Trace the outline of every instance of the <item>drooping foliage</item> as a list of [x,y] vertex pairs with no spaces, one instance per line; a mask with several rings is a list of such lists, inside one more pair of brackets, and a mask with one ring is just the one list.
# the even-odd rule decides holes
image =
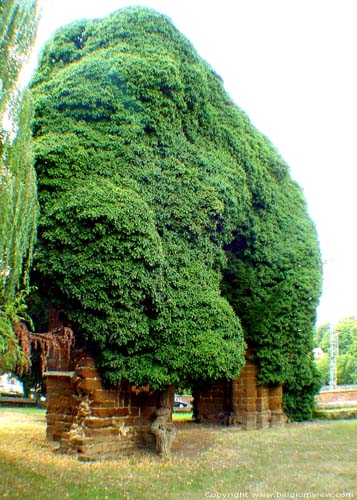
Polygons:
[[290,178],[288,168],[268,140],[257,131],[224,91],[221,80],[166,18],[148,9],[128,8],[100,21],[78,22],[58,31],[46,47],[32,85],[36,100],[36,164],[42,213],[36,268],[36,280],[49,300],[64,311],[77,332],[95,348],[104,373],[113,383],[122,376],[135,383],[160,388],[172,383],[189,384],[202,380],[236,377],[243,364],[247,342],[260,366],[261,382],[285,383],[292,399],[312,391],[313,373],[308,355],[316,305],[320,291],[320,260],[316,235],[299,188]]
[[29,92],[21,93],[17,81],[21,68],[28,55],[35,36],[37,23],[36,10],[36,1],[23,1],[5,0],[0,2],[0,369],[7,370],[24,361],[13,327],[14,322],[26,311],[25,298],[28,285],[29,266],[31,261],[36,229],[38,210],[36,176],[33,164],[34,160],[31,130],[33,114],[32,98]]
[[1,118],[0,125],[0,134],[2,147],[6,138],[6,132],[3,128],[3,114],[7,112],[14,121],[13,125],[16,125],[17,106],[21,97],[21,93],[18,85],[18,77],[21,70],[28,57],[33,44],[36,32],[38,20],[37,13],[37,0],[0,0],[0,114]]

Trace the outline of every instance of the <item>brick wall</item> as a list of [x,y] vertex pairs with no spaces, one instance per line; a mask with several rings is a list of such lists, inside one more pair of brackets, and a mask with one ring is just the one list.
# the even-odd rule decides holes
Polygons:
[[357,386],[353,389],[351,388],[345,389],[342,387],[338,387],[334,390],[330,390],[321,392],[316,396],[315,400],[318,407],[330,406],[351,405],[357,405]]
[[[61,349],[59,345],[49,353],[47,365],[47,439],[54,441],[60,452],[76,454],[83,460],[113,457],[134,448],[147,447],[155,448],[156,444],[155,437],[151,429],[156,410],[162,406],[172,407],[174,400],[174,387],[165,396],[165,403],[161,400],[162,396],[157,392],[139,392],[124,379],[116,387],[106,387],[96,366],[94,358],[84,349],[70,352],[65,346]],[[284,424],[287,420],[282,410],[282,386],[257,386],[257,367],[248,359],[239,377],[233,381],[222,380],[204,388],[196,389],[193,394],[195,415],[199,421],[237,425],[244,429],[255,429]],[[54,315],[53,324],[57,320],[58,335],[60,330],[58,321]]]
[[[146,446],[155,447],[155,440],[150,428],[152,423],[155,412],[160,404],[158,393],[147,392],[136,394],[133,389],[126,381],[122,381],[118,386],[109,388],[105,387],[93,359],[88,352],[82,351],[76,355],[77,359],[73,371],[55,370],[47,370],[47,438],[55,442],[61,452],[77,454],[81,460],[88,460],[102,458],[108,458],[132,449]],[[173,388],[168,396],[172,406],[174,395]]]
[[274,426],[281,426],[285,424],[287,420],[282,410],[282,404],[283,394],[281,385],[270,385],[258,386],[256,377],[257,368],[254,364],[247,360],[238,378],[232,382],[220,381],[204,389],[194,391],[194,404],[196,416],[199,421],[237,425],[246,430],[253,429],[259,429]]

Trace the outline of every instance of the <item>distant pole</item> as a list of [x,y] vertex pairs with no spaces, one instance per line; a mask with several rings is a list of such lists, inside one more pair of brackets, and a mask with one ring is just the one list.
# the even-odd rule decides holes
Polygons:
[[333,390],[337,385],[337,368],[338,346],[338,332],[333,325],[330,330],[329,345],[330,349],[329,364],[329,388]]

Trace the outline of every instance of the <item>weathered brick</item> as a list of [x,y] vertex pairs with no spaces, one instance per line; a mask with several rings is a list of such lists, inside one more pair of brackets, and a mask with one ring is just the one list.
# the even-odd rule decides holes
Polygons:
[[76,370],[76,371],[81,369],[82,368],[96,368],[96,364],[94,358],[91,356],[84,354],[85,355],[81,355],[77,363]]
[[129,414],[129,409],[127,408],[107,408],[93,407],[92,410],[92,415],[96,417],[108,418],[109,417],[121,417],[128,416]]
[[96,389],[93,394],[92,398],[93,398],[94,403],[104,403],[109,406],[115,406],[119,398],[118,397],[118,391],[110,390],[103,389],[102,386],[97,389]]
[[77,376],[83,379],[88,378],[100,378],[100,374],[98,370],[94,367],[88,367],[84,366],[76,369],[76,376]]
[[100,378],[84,378],[79,382],[78,386],[80,390],[80,391],[84,392],[93,393],[98,390],[102,390],[103,386],[102,387],[102,382]]
[[86,427],[93,429],[103,428],[113,426],[113,417],[98,417],[92,416],[94,417],[88,417],[85,419],[85,423]]
[[271,410],[281,410],[283,397],[282,386],[271,386],[269,392],[269,406]]

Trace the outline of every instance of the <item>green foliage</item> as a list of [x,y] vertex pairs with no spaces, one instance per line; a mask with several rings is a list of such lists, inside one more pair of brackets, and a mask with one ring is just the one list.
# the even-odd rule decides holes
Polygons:
[[[338,342],[339,354],[337,360],[337,380],[339,385],[348,384],[357,384],[357,318],[353,317],[341,319],[334,327],[338,335]],[[315,345],[321,348],[325,354],[323,358],[317,362],[317,366],[325,384],[328,384],[329,356],[329,343],[330,333],[332,326],[328,324],[324,324],[316,329],[315,338]]]
[[34,158],[31,131],[31,124],[33,115],[32,100],[29,93],[25,93],[21,106],[18,118],[18,132],[12,143],[6,145],[3,158],[4,162],[0,184],[0,212],[2,216],[0,220],[0,305],[10,304],[14,301],[17,291],[23,287],[27,287],[29,266],[31,260],[35,236],[38,211],[36,176],[33,166]]
[[329,348],[330,326],[331,325],[327,323],[322,325],[317,326],[317,327],[314,332],[314,337],[313,339],[315,348],[316,347],[320,347],[324,352],[328,352]]
[[188,41],[174,28],[168,19],[148,9],[126,8],[101,21],[75,23],[57,32],[46,47],[32,85],[36,101],[36,161],[42,217],[40,225],[36,269],[37,282],[52,303],[65,310],[77,333],[96,349],[99,364],[112,383],[123,377],[137,384],[149,384],[158,389],[173,383],[189,386],[197,381],[236,377],[244,362],[246,342],[253,350],[262,382],[285,382],[292,401],[294,385],[298,384],[300,399],[310,405],[315,375],[309,359],[315,310],[321,286],[321,265],[315,231],[307,214],[301,191],[290,178],[287,166],[266,138],[254,129],[245,115],[225,93],[220,78],[200,59]]
[[[28,277],[35,236],[38,211],[36,176],[33,166],[34,160],[31,130],[33,114],[32,100],[29,92],[21,93],[17,80],[21,69],[28,55],[35,37],[37,22],[36,11],[37,1],[28,1],[2,0],[0,4],[0,369],[7,370],[14,368],[16,364],[21,364],[24,360],[13,329],[13,323],[22,316],[25,308],[25,295],[28,288]],[[3,127],[7,121],[7,130]]]
[[315,404],[315,397],[321,386],[322,380],[314,361],[308,357],[301,355],[292,365],[287,379],[284,383],[284,397],[283,406],[284,410],[291,420],[296,421],[311,420],[313,416],[313,411]]
[[27,308],[26,301],[27,290],[23,290],[18,292],[12,301],[2,306],[0,310],[0,367],[2,372],[11,371],[17,368],[19,369],[23,367],[27,361],[20,347],[13,328],[14,323],[20,320],[30,320],[27,313]]
[[339,385],[348,384],[346,385],[353,384],[353,385],[357,384],[357,350],[355,345],[353,349],[347,353],[339,356],[337,360],[337,380]]
[[266,156],[260,156],[258,147],[255,152],[254,169],[260,168],[252,181],[253,199],[248,224],[244,232],[238,233],[233,241],[227,246],[228,266],[224,276],[223,290],[240,318],[255,360],[260,368],[258,376],[261,383],[282,383],[284,387],[285,408],[290,417],[296,420],[310,418],[314,395],[318,389],[320,382],[315,368],[310,360],[310,353],[313,347],[312,336],[316,307],[321,288],[321,272],[320,255],[315,229],[306,213],[306,209],[299,187],[287,176],[276,175],[276,168],[272,169]]
[[335,329],[338,333],[339,354],[341,355],[350,354],[348,353],[357,355],[357,317],[350,317],[342,320],[336,324]]
[[6,133],[3,129],[2,117],[4,112],[8,112],[14,120],[13,126],[16,124],[17,107],[18,101],[21,96],[19,92],[17,80],[21,69],[29,54],[35,38],[38,19],[37,16],[37,0],[0,0],[0,118],[0,152],[5,139]]
[[327,385],[329,382],[329,355],[328,353],[324,353],[322,357],[318,360],[316,362],[316,366],[322,380],[322,384]]

